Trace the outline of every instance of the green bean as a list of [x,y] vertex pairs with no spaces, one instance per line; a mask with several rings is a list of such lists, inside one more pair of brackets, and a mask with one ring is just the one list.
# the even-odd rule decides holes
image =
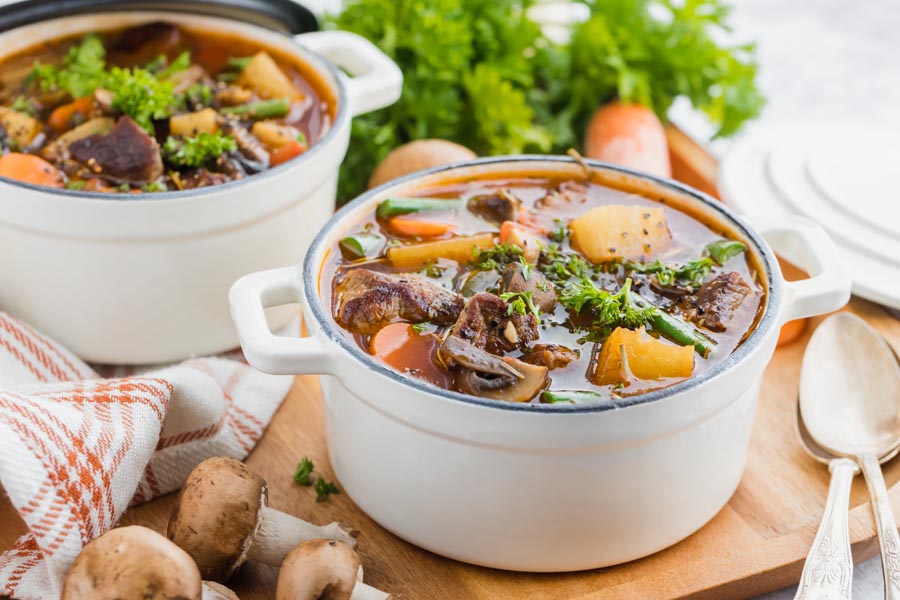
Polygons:
[[224,114],[242,115],[255,119],[277,118],[286,116],[290,111],[291,105],[290,100],[286,98],[279,98],[277,99],[263,100],[251,102],[240,105],[222,108],[220,112]]
[[[654,314],[650,320],[652,327],[662,335],[675,342],[684,346],[692,345],[702,357],[708,358],[715,349],[715,343],[692,326],[683,320],[656,307]],[[651,302],[636,293],[630,292],[630,298],[633,303],[642,308],[654,306]]]
[[460,201],[435,198],[416,198],[388,198],[381,202],[377,210],[377,216],[383,219],[416,212],[443,210],[449,210],[460,206]]
[[541,402],[552,404],[578,404],[602,402],[609,399],[608,397],[596,392],[583,390],[575,390],[569,391],[561,390],[553,391],[549,390],[541,393]]

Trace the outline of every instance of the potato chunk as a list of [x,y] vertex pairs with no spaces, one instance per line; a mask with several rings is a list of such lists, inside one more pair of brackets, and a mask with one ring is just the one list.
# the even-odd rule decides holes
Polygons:
[[[594,384],[601,385],[628,383],[628,373],[639,379],[654,380],[676,377],[688,378],[692,374],[694,362],[694,346],[680,346],[652,337],[642,328],[636,331],[618,327],[603,344],[598,358],[589,373],[589,377]],[[628,368],[623,364],[623,349]]]
[[41,130],[41,125],[38,120],[25,113],[19,112],[8,108],[0,107],[0,124],[6,133],[7,137],[16,142],[20,148],[26,148],[34,139]]
[[468,237],[462,237],[423,243],[393,247],[388,250],[387,257],[393,266],[406,269],[424,266],[428,262],[443,258],[456,261],[460,263],[467,263],[472,259],[477,251],[489,248],[494,245],[494,235],[489,232]]
[[298,140],[301,132],[294,127],[287,125],[282,125],[275,121],[270,121],[258,121],[252,126],[251,133],[255,136],[266,146],[270,149],[276,149]]
[[253,58],[235,82],[239,86],[250,88],[264,98],[287,98],[291,100],[301,100],[305,97],[302,92],[294,86],[288,77],[281,69],[270,55],[265,52],[259,52]]
[[217,119],[218,115],[214,109],[210,108],[206,108],[199,111],[170,117],[170,133],[173,135],[179,135],[187,137],[195,137],[200,133],[205,133],[212,134],[218,131]]
[[658,207],[628,206],[622,205],[606,205],[591,209],[570,222],[572,246],[595,264],[618,259],[636,260],[648,258],[666,247],[671,238],[663,209]]

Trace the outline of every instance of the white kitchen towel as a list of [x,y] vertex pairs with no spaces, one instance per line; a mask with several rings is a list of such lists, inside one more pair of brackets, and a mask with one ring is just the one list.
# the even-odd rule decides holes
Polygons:
[[62,347],[8,315],[0,311],[0,482],[29,529],[0,559],[0,594],[23,600],[58,599],[66,570],[85,544],[114,526],[126,508],[179,488],[192,468],[207,457],[221,455],[243,459],[255,445],[291,385],[292,377],[266,375],[254,370],[237,357],[195,358],[178,365],[142,373],[133,371],[117,378],[104,378]]

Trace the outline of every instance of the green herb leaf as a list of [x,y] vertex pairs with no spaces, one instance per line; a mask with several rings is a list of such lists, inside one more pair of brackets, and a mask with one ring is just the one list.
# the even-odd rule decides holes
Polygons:
[[316,502],[322,502],[327,500],[331,494],[339,494],[340,492],[336,485],[332,482],[327,481],[321,477],[318,477],[315,486],[315,490],[317,495]]
[[314,469],[314,464],[312,460],[305,456],[304,456],[298,464],[292,477],[294,482],[304,486],[308,486],[312,485],[311,475]]
[[163,147],[165,160],[172,165],[183,167],[199,167],[224,154],[236,151],[237,147],[236,141],[231,136],[218,133],[211,134],[206,132],[200,132],[197,137],[176,138],[170,136]]
[[709,244],[705,248],[710,258],[717,264],[721,266],[746,250],[746,246],[742,243],[730,240],[720,240]]
[[144,69],[137,68],[131,69],[112,67],[105,79],[102,86],[113,93],[112,107],[120,110],[149,132],[153,132],[153,120],[165,119],[171,114],[176,103],[172,82],[158,80],[155,75]]
[[37,112],[31,102],[24,96],[20,95],[15,100],[10,106],[12,110],[34,116]]
[[28,78],[29,82],[36,82],[43,91],[51,91],[60,90],[68,92],[72,98],[78,98],[90,95],[100,86],[105,77],[105,49],[101,40],[96,34],[90,33],[85,35],[80,44],[76,44],[70,47],[62,62],[62,66],[46,65],[36,61]]
[[523,249],[516,245],[508,243],[503,243],[484,250],[474,250],[472,264],[477,268],[481,270],[501,270],[511,263],[518,262],[524,253]]
[[151,193],[163,192],[168,191],[167,185],[161,181],[156,181],[143,185],[141,188],[142,192]]
[[69,190],[81,190],[86,186],[86,182],[82,180],[70,180],[65,183],[65,188]]
[[242,71],[251,63],[253,59],[252,55],[247,57],[236,57],[228,59],[227,64],[228,68],[233,69],[238,71]]
[[647,324],[656,316],[658,308],[654,306],[641,307],[633,302],[631,294],[632,279],[628,278],[620,289],[615,294],[599,288],[586,278],[578,282],[572,282],[563,289],[559,296],[560,303],[575,314],[581,314],[586,310],[593,318],[591,337],[595,341],[604,339],[617,327],[636,329]]
[[700,287],[710,273],[713,265],[713,260],[708,257],[702,257],[690,261],[682,265],[665,264],[658,259],[651,263],[628,262],[623,265],[630,271],[645,274],[655,274],[660,286],[670,286],[677,283],[693,288]]
[[510,315],[517,313],[523,316],[530,314],[534,315],[539,325],[541,321],[540,316],[540,309],[533,303],[533,291],[525,291],[523,292],[508,292],[500,295],[501,299],[509,303],[507,314]]
[[178,72],[186,70],[191,64],[191,55],[190,51],[185,51],[180,54],[169,64],[165,66],[156,73],[157,77],[161,79],[165,79]]

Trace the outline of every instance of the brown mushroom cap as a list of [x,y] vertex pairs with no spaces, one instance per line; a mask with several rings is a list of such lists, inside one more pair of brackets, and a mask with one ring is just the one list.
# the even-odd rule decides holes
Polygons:
[[202,600],[240,600],[238,596],[230,589],[219,583],[211,581],[203,581],[203,587]]
[[167,531],[168,538],[187,552],[197,564],[204,579],[224,581],[242,564],[257,524],[260,511],[267,503],[267,484],[262,478],[250,472],[242,462],[227,457],[214,457],[201,462],[189,475],[170,518]]
[[199,600],[201,596],[201,579],[198,569],[189,555],[155,531],[138,525],[113,529],[86,545],[69,569],[64,582],[61,600]]
[[349,600],[356,584],[360,566],[359,558],[354,550],[345,543],[334,540],[317,539],[304,542],[295,547],[286,557],[281,567],[276,590],[276,600]]

